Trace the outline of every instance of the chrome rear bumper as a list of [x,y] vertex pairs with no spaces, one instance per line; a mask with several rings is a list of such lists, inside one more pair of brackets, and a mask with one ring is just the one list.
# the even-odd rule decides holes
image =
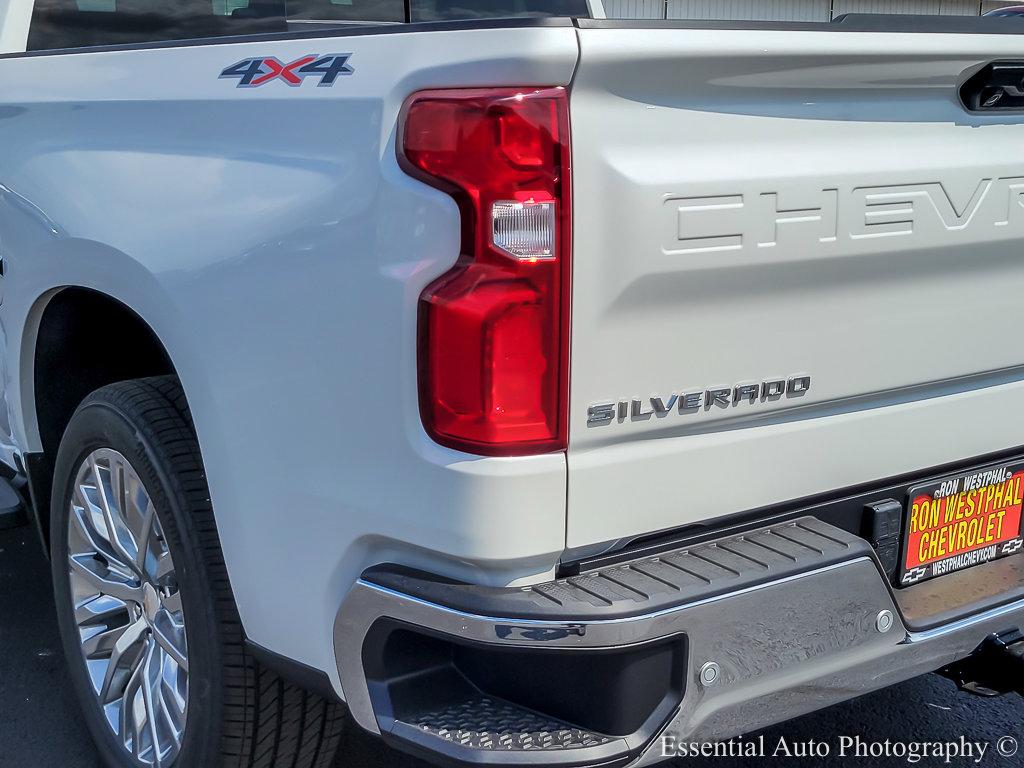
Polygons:
[[[923,633],[908,630],[866,542],[815,520],[803,519],[806,557],[779,551],[778,567],[758,561],[759,550],[749,547],[761,533],[793,540],[793,531],[780,526],[675,553],[636,563],[644,584],[664,583],[666,595],[645,611],[638,595],[626,609],[622,605],[630,590],[651,598],[618,570],[588,575],[620,587],[603,595],[594,582],[561,582],[542,586],[562,598],[566,619],[553,618],[547,605],[538,609],[542,617],[523,609],[523,595],[536,600],[536,589],[493,590],[479,605],[496,609],[477,612],[456,598],[457,606],[434,601],[417,576],[408,578],[409,590],[396,589],[404,577],[391,580],[369,573],[356,584],[341,608],[334,631],[341,683],[354,718],[365,728],[442,763],[523,765],[651,764],[662,759],[660,736],[669,734],[680,741],[711,742],[750,732],[940,668],[972,653],[988,635],[1024,625],[1024,601],[1007,604]],[[367,670],[366,639],[387,643],[387,635],[373,635],[382,623],[423,632],[453,646],[571,652],[577,660],[602,649],[640,648],[679,637],[685,649],[677,696],[662,700],[637,732],[603,733],[592,728],[575,729],[571,738],[546,735],[518,739],[507,718],[490,730],[471,719],[432,724],[428,704],[410,718],[388,694],[388,674]],[[679,568],[681,554],[722,569],[736,588],[722,591],[721,580]],[[706,583],[673,601],[673,592],[686,592],[651,565],[655,560]],[[610,606],[596,605],[589,619],[570,594],[581,584]],[[528,655],[516,657],[522,675],[530,675]],[[497,611],[504,602],[515,614]],[[556,728],[574,729],[555,718]]]

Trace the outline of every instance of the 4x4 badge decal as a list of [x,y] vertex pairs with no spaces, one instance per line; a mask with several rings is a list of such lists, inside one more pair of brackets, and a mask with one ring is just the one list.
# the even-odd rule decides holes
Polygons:
[[322,55],[312,53],[286,64],[276,57],[256,57],[244,59],[224,69],[220,75],[220,79],[238,78],[237,88],[257,87],[279,79],[291,87],[299,87],[308,76],[319,76],[318,88],[333,86],[340,75],[352,75],[353,68],[347,63],[352,53]]

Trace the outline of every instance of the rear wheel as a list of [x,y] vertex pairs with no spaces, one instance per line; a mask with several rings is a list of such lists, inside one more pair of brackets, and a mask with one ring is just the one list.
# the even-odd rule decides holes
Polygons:
[[200,455],[184,396],[175,377],[158,377],[114,384],[92,393],[79,407],[65,431],[56,462],[51,520],[52,565],[59,623],[70,670],[90,730],[106,762],[112,766],[222,766],[226,768],[327,768],[332,764],[344,720],[343,707],[292,685],[257,663],[247,652],[221,552]]

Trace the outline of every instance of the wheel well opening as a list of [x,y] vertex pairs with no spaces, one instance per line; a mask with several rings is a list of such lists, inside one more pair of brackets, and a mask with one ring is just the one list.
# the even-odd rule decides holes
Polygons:
[[27,456],[32,499],[44,539],[48,539],[49,504],[54,462],[64,432],[77,406],[92,392],[105,385],[130,379],[176,373],[160,340],[142,318],[122,303],[97,291],[81,288],[65,288],[52,298],[43,311],[35,344],[33,381],[36,419],[43,452]]

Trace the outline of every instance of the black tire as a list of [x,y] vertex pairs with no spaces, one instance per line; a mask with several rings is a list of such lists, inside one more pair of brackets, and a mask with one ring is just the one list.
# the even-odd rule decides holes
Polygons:
[[301,689],[260,665],[247,651],[222,554],[199,449],[185,397],[176,377],[164,376],[116,383],[91,393],[75,411],[62,440],[56,461],[51,512],[51,549],[54,586],[59,623],[66,656],[87,724],[106,764],[120,768],[140,765],[117,740],[104,716],[88,678],[74,617],[68,569],[68,511],[76,473],[83,460],[96,448],[112,448],[125,456],[139,475],[155,505],[168,548],[175,563],[185,620],[189,662],[188,712],[180,750],[173,764],[182,768],[327,768],[333,764],[346,716],[343,706]]

